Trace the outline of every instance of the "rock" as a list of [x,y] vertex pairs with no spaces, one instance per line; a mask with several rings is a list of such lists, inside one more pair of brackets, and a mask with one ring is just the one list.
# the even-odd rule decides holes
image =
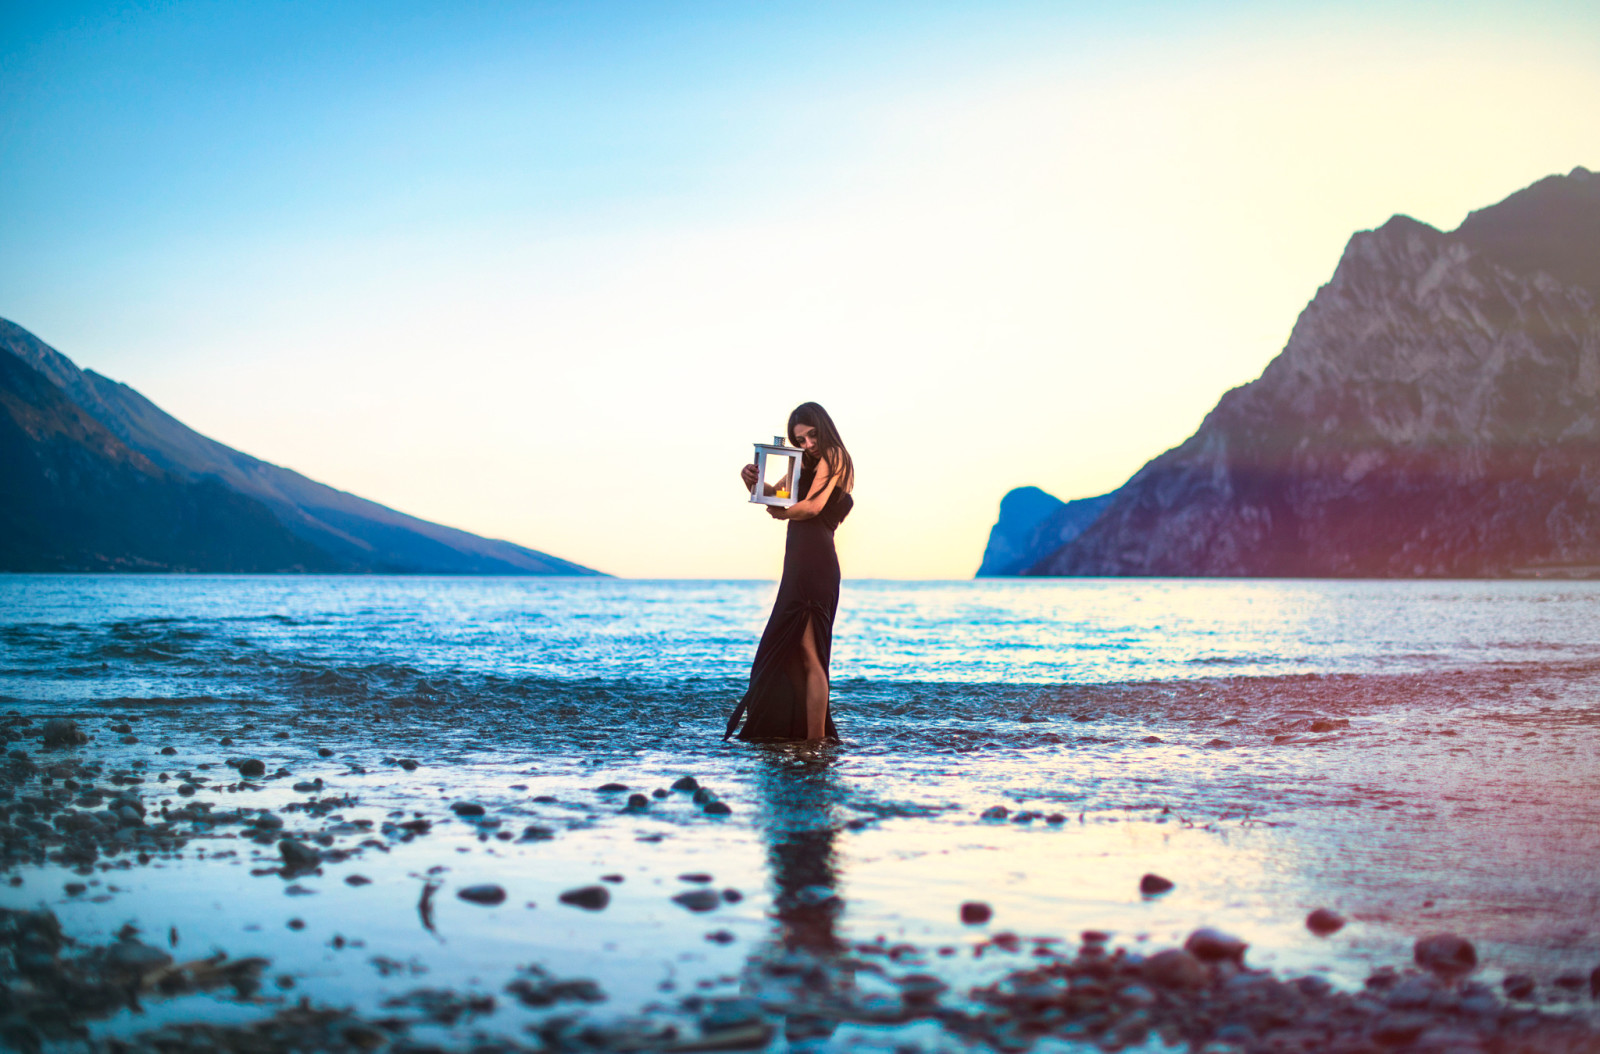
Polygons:
[[627,785],[616,782],[608,782],[597,788],[597,791],[603,793],[615,793],[627,791],[630,789]]
[[128,937],[117,942],[110,947],[106,959],[108,965],[114,969],[131,973],[142,973],[173,963],[173,957],[162,950]]
[[1144,737],[1139,741],[1148,744],[1157,744],[1164,743],[1163,739],[1156,735],[1152,734]]
[[309,793],[319,789],[317,784],[309,781],[302,781],[294,784],[291,788],[297,793]]
[[731,814],[731,809],[726,803],[719,801],[710,801],[705,804],[702,811],[709,816],[726,816]]
[[404,770],[408,772],[414,771],[418,768],[420,764],[416,759],[410,758],[399,758],[396,764]]
[[346,884],[354,887],[358,887],[371,884],[372,880],[364,875],[358,874],[351,874],[346,876],[344,880]]
[[721,945],[725,945],[735,941],[736,937],[733,933],[725,929],[720,929],[707,933],[704,940]]
[[1554,978],[1553,984],[1560,988],[1574,991],[1583,987],[1585,983],[1585,979],[1581,974],[1573,972],[1564,972]]
[[671,784],[671,789],[678,791],[692,791],[698,789],[700,785],[694,777],[690,776],[683,776]]
[[531,824],[526,826],[518,840],[524,842],[544,840],[549,840],[555,837],[556,832],[551,828],[535,824]]
[[641,811],[647,809],[650,804],[650,800],[648,796],[640,793],[634,793],[629,795],[625,808],[630,811]]
[[1306,926],[1309,931],[1318,936],[1328,936],[1339,931],[1346,924],[1346,920],[1334,911],[1324,908],[1318,908],[1309,913],[1306,919]]
[[994,821],[1003,820],[1007,818],[1010,812],[1008,808],[1002,805],[995,805],[984,810],[980,815],[980,819],[990,821]]
[[165,756],[174,756],[177,752],[175,747],[169,746],[164,746],[160,749],[159,753]]
[[931,1002],[948,990],[949,985],[934,975],[922,973],[912,973],[899,978],[895,982],[903,999],[909,1003],[926,1003]]
[[297,931],[303,930],[306,925],[304,920],[296,917],[288,920],[286,924],[287,928]]
[[713,881],[713,876],[707,873],[685,873],[677,876],[680,881],[701,884],[706,884]]
[[601,911],[609,905],[610,893],[603,885],[592,885],[568,890],[559,895],[560,902],[590,911]]
[[483,805],[473,802],[462,801],[452,804],[451,809],[457,815],[464,818],[473,818],[485,816],[485,809]]
[[1142,876],[1139,886],[1140,893],[1145,896],[1154,896],[1166,893],[1175,888],[1175,883],[1164,877],[1151,873],[1147,873]]
[[1527,999],[1534,993],[1536,986],[1534,979],[1526,975],[1520,974],[1506,975],[1502,983],[1503,990],[1512,999]]
[[1233,745],[1230,741],[1219,738],[1213,738],[1204,744],[1204,748],[1215,749],[1224,749],[1229,748]]
[[285,825],[284,820],[279,816],[269,811],[264,811],[252,818],[252,825],[260,829],[273,830],[282,829]]
[[1425,1013],[1406,1011],[1386,1014],[1378,1019],[1372,1027],[1372,1038],[1381,1044],[1397,1046],[1409,1043],[1420,1035],[1432,1022],[1431,1016]]
[[177,788],[177,793],[181,796],[193,796],[196,792],[197,788],[194,784],[185,782],[180,784]]
[[68,896],[79,896],[86,892],[88,887],[85,883],[79,882],[66,882],[63,887],[65,892]]
[[316,868],[321,862],[321,855],[319,851],[291,838],[282,838],[277,845],[288,869],[296,871]]
[[319,757],[326,758],[332,757],[335,752],[331,749],[326,747],[319,747],[316,752]]
[[458,898],[468,902],[486,906],[493,906],[503,903],[506,899],[506,892],[500,885],[490,883],[468,886],[457,891]]
[[265,763],[259,759],[248,758],[241,761],[238,766],[238,770],[241,776],[251,778],[263,776],[266,770]]
[[744,899],[743,895],[738,889],[730,888],[726,888],[721,891],[721,898],[727,903],[739,903]]
[[651,792],[651,796],[658,800],[666,799],[670,796],[670,792],[664,788],[656,788]]
[[1212,962],[1230,960],[1242,964],[1244,954],[1248,946],[1247,942],[1210,927],[1196,929],[1187,939],[1184,946],[1185,950],[1203,962]]
[[43,745],[46,749],[84,745],[88,740],[87,735],[80,729],[74,720],[62,718],[52,718],[45,722],[43,728]]
[[1404,979],[1391,988],[1384,998],[1384,1002],[1388,1007],[1398,1010],[1419,1009],[1426,1008],[1440,989],[1431,980],[1422,976],[1412,976]]
[[981,925],[990,921],[993,913],[989,904],[979,901],[970,901],[960,904],[960,918],[963,924],[970,925]]
[[626,880],[622,874],[612,873],[600,876],[602,881],[612,884],[620,884]]
[[1167,949],[1149,957],[1140,965],[1140,974],[1145,981],[1158,987],[1172,989],[1198,988],[1204,985],[1208,976],[1205,968],[1195,956],[1186,951],[1175,949]]
[[692,801],[696,804],[702,805],[716,799],[714,795],[707,787],[699,786],[693,792],[692,797]]
[[693,912],[706,912],[714,909],[722,904],[722,899],[716,891],[701,888],[689,890],[671,897],[672,901]]
[[314,895],[316,890],[303,886],[298,883],[294,883],[286,887],[284,891],[286,895],[295,896],[301,896]]
[[131,734],[125,734],[119,737],[119,742],[125,745],[134,745],[140,742],[138,738]]
[[1474,969],[1478,963],[1474,946],[1462,937],[1451,934],[1432,934],[1419,939],[1414,946],[1414,957],[1417,964],[1425,968],[1445,975],[1464,974]]

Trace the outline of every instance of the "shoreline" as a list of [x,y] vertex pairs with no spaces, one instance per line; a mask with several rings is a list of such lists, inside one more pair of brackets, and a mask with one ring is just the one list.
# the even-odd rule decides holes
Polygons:
[[[10,741],[3,774],[6,848],[2,905],[11,912],[49,912],[79,945],[57,944],[54,970],[80,957],[89,987],[134,994],[144,1014],[123,1010],[93,1025],[97,1043],[161,1042],[166,1049],[288,1049],[312,1036],[353,1049],[664,1049],[800,1049],[830,1042],[943,1049],[971,1041],[1010,1051],[1032,1035],[1089,1040],[1111,1049],[1171,1033],[1190,1049],[1265,1051],[1311,1014],[1355,1050],[1396,1048],[1434,1030],[1460,1050],[1577,1051],[1600,1045],[1591,979],[1561,962],[1592,955],[1559,931],[1480,945],[1477,972],[1430,983],[1394,934],[1471,921],[1477,908],[1374,910],[1355,894],[1337,906],[1353,925],[1327,945],[1304,934],[1305,896],[1339,883],[1304,881],[1327,862],[1282,855],[1319,823],[1334,830],[1351,809],[1404,814],[1398,785],[1350,805],[1279,798],[1280,808],[1230,814],[1229,769],[1240,750],[1205,746],[1213,725],[1249,752],[1243,775],[1254,782],[1309,750],[1310,766],[1416,762],[1390,744],[1392,720],[1431,721],[1436,715],[1372,707],[1397,689],[1395,681],[1312,679],[1299,684],[1319,699],[1314,715],[1292,697],[1250,723],[1218,715],[1207,694],[1221,691],[1242,708],[1240,684],[1132,686],[1122,693],[1069,689],[1016,725],[1065,765],[1118,766],[1130,750],[1165,751],[1164,772],[1195,787],[1196,812],[1128,797],[1120,776],[1075,804],[950,769],[934,800],[869,789],[894,771],[882,752],[705,749],[549,758],[530,751],[483,755],[444,734],[452,715],[393,712],[377,726],[265,704],[110,701],[65,716],[96,739],[78,744],[64,727],[47,749],[42,708],[0,715]],[[1165,981],[1146,971],[1242,891],[1232,870],[1264,861],[1289,872],[1249,888],[1278,928],[1261,929],[1250,957],[1216,956]],[[1166,735],[1195,741],[1146,745],[1114,710],[1145,711],[1154,692],[1177,704]],[[1479,735],[1460,714],[1459,729],[1430,729],[1417,740],[1469,751],[1499,740],[1500,724]],[[1151,859],[1179,883],[1173,894],[1140,898],[1129,883]],[[1515,1000],[1497,982],[1523,970],[1505,955],[1531,938],[1532,990]],[[1080,894],[1049,894],[1049,873],[1091,849],[1107,861],[1071,872]],[[960,923],[961,890],[986,887],[994,918],[976,926]],[[575,888],[605,891],[601,911],[561,902]],[[41,932],[42,915],[6,915],[8,933]],[[1024,869],[1041,893],[1007,889],[1006,867]],[[1488,670],[1476,687],[1523,684],[1523,676]],[[1401,871],[1364,876],[1391,897]],[[1254,1038],[1219,1031],[1238,1017]],[[1573,688],[1593,683],[1586,671],[1567,671]],[[1084,705],[1104,718],[1085,729]],[[672,786],[688,774],[707,787]]]

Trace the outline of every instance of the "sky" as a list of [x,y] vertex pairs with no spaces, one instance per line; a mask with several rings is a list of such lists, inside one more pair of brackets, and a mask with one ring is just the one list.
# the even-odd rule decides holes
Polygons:
[[1401,212],[1444,229],[1541,177],[1600,162],[1600,6],[1592,3],[732,3],[0,3],[0,311],[85,367],[131,385],[194,429],[246,452],[406,512],[631,577],[776,578],[783,530],[746,500],[737,473],[802,400],[828,407],[858,467],[855,510],[836,536],[846,578],[964,578],[974,573],[1004,493],[1031,484],[1067,499],[1104,493],[1192,433],[1223,392],[1259,376],[1354,234]]

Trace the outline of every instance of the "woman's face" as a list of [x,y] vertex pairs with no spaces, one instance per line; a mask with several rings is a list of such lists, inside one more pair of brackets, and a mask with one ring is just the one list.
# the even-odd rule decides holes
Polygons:
[[814,426],[803,424],[797,424],[792,431],[792,439],[801,450],[808,454],[815,454],[817,441],[817,431]]

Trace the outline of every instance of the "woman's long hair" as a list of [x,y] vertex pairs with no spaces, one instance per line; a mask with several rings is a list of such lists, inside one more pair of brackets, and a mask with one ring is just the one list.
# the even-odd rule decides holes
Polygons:
[[789,441],[799,447],[794,431],[797,425],[808,425],[816,431],[816,457],[806,456],[814,465],[817,458],[827,463],[830,474],[838,481],[835,487],[843,493],[853,483],[853,462],[832,419],[824,408],[816,402],[805,402],[794,409],[789,416],[787,427]]

